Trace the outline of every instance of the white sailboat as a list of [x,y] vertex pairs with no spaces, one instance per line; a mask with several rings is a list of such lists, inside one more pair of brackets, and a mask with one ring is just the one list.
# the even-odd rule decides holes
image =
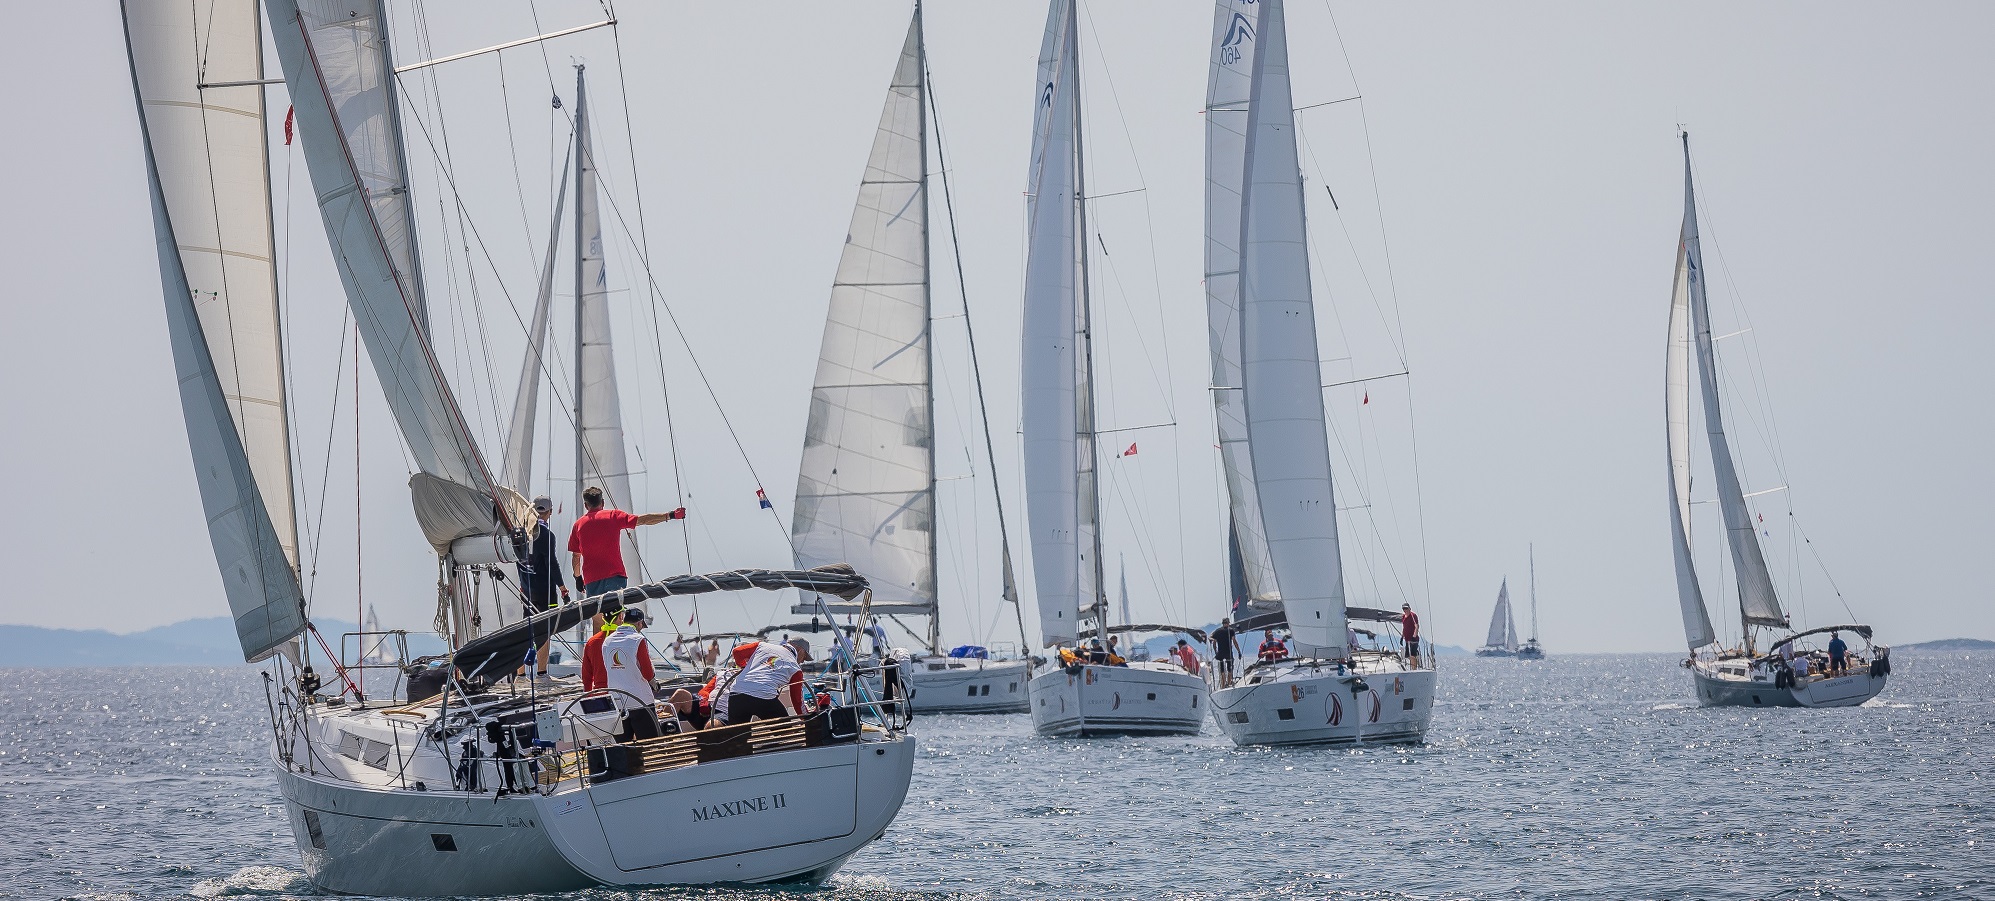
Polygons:
[[1287,624],[1292,657],[1254,663],[1233,684],[1212,690],[1212,716],[1238,745],[1421,740],[1429,724],[1436,674],[1388,646],[1362,649],[1352,643],[1351,619],[1397,622],[1400,614],[1346,607],[1306,242],[1303,190],[1295,136],[1284,9],[1280,0],[1223,0],[1216,4],[1207,106],[1207,288],[1216,417],[1228,492],[1234,573],[1243,574],[1250,607],[1270,611],[1237,624],[1241,631]]
[[1481,657],[1515,657],[1518,650],[1517,635],[1512,608],[1507,591],[1507,577],[1501,584],[1486,636],[1485,644],[1474,651],[1475,655]]
[[[1029,659],[991,659],[983,647],[945,655],[940,636],[933,373],[927,72],[921,10],[917,2],[870,153],[832,289],[807,423],[792,525],[792,548],[799,568],[851,561],[874,580],[873,615],[926,617],[925,648],[905,661],[902,669],[915,713],[1024,713],[1032,664]],[[1002,600],[1017,605],[1008,539],[1002,537]],[[860,612],[854,603],[831,603],[831,612],[849,617]],[[1003,497],[998,493],[999,534],[1004,535]],[[984,422],[986,451],[990,445],[988,420]],[[809,602],[795,612],[816,612]]]
[[443,666],[409,679],[409,697],[372,698],[335,659],[340,690],[328,696],[303,644],[312,627],[299,583],[271,219],[261,18],[252,0],[197,4],[128,0],[122,11],[143,141],[173,359],[204,512],[246,661],[266,661],[279,791],[309,879],[331,892],[399,896],[514,894],[610,886],[822,879],[887,827],[905,798],[914,750],[891,706],[858,707],[639,741],[616,741],[624,714],[589,712],[579,691],[493,684],[517,667],[530,647],[594,614],[664,597],[753,587],[863,597],[866,581],[848,568],[718,573],[661,580],[575,602],[481,635],[478,586],[510,558],[528,510],[516,493],[493,478],[441,371],[431,344],[383,12],[378,0],[270,0],[271,32],[293,102],[313,187],[346,295],[416,474],[409,481],[418,522],[438,561],[454,652]]
[[1538,636],[1537,597],[1535,585],[1535,556],[1533,547],[1528,552],[1530,583],[1531,617],[1531,636],[1517,648],[1516,657],[1521,660],[1542,660],[1545,655]]
[[[1712,706],[1855,706],[1877,695],[1886,684],[1890,670],[1889,647],[1873,644],[1869,625],[1846,624],[1795,631],[1777,596],[1723,427],[1717,369],[1686,134],[1681,135],[1685,162],[1685,202],[1672,293],[1666,373],[1666,406],[1671,524],[1680,607],[1690,654],[1686,661],[1700,703]],[[1710,622],[1692,555],[1691,524],[1690,350],[1693,345],[1711,461],[1737,588],[1742,630],[1741,647],[1724,648]],[[1867,654],[1848,653],[1843,667],[1823,669],[1829,655],[1809,646],[1829,634],[1832,648],[1846,645],[1839,636],[1845,632],[1865,642]]]
[[[1043,647],[1073,646],[1085,636],[1099,640],[1109,631],[1096,466],[1096,432],[1081,137],[1077,16],[1073,0],[1052,0],[1039,59],[1031,166],[1028,177],[1028,249],[1022,323],[1021,403],[1027,518]],[[1061,663],[1031,679],[1031,709],[1035,730],[1047,736],[1089,736],[1105,734],[1196,734],[1200,729],[1208,699],[1205,682],[1176,664],[1159,660],[1110,665],[1106,655],[1064,650]]]

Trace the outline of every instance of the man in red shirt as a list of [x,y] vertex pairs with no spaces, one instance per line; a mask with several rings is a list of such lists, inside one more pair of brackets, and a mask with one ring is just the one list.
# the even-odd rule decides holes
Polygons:
[[1408,603],[1402,603],[1401,624],[1402,637],[1405,645],[1409,664],[1417,667],[1419,660],[1419,647],[1420,643],[1419,628],[1419,618]]
[[567,549],[571,552],[575,582],[585,598],[628,587],[628,578],[623,560],[621,533],[635,527],[686,518],[686,510],[682,507],[670,512],[635,515],[618,509],[605,509],[603,490],[592,485],[582,495],[586,512],[573,523]]

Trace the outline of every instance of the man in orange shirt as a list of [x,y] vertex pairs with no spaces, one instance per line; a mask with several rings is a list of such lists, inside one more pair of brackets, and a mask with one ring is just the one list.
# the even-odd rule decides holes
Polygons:
[[621,533],[639,526],[686,518],[684,507],[669,512],[635,515],[618,509],[605,509],[604,494],[600,488],[592,486],[584,491],[582,496],[586,512],[573,523],[567,549],[571,552],[576,584],[586,598],[628,587],[628,577],[623,559]]

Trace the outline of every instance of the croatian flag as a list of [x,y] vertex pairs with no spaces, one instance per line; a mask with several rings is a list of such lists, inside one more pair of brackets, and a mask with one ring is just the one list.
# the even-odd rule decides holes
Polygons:
[[1124,457],[1138,454],[1137,443],[1132,443],[1123,453],[1119,455]]
[[769,509],[773,508],[772,502],[767,498],[764,490],[758,487],[756,494],[760,508]]

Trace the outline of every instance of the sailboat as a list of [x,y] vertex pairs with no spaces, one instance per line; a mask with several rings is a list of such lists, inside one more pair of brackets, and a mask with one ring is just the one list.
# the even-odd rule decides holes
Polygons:
[[[1030,659],[992,659],[982,646],[945,654],[941,644],[939,600],[931,289],[928,90],[921,8],[917,2],[872,146],[833,284],[807,423],[792,524],[792,545],[799,568],[852,561],[874,579],[873,615],[926,617],[925,648],[901,665],[914,713],[1025,713],[1032,665]],[[1017,606],[1008,540],[1002,536],[1003,601]],[[860,612],[854,603],[831,603],[832,613],[850,617]],[[994,480],[1001,537],[1005,532],[1003,501]],[[988,417],[984,418],[985,451],[991,451]],[[795,612],[815,612],[807,603]]]
[[1207,684],[1178,664],[1165,661],[1112,662],[1105,650],[1092,652],[1078,644],[1084,637],[1102,642],[1109,631],[1137,632],[1137,625],[1110,626],[1104,572],[1096,452],[1097,442],[1080,104],[1078,23],[1074,0],[1052,0],[1039,58],[1028,196],[1028,247],[1022,321],[1022,433],[1027,515],[1042,646],[1056,649],[1062,663],[1035,676],[1029,685],[1034,729],[1045,736],[1091,736],[1109,734],[1197,734],[1207,707]]
[[1475,650],[1476,657],[1514,657],[1518,649],[1517,634],[1511,605],[1507,591],[1507,578],[1501,583],[1484,645]]
[[1229,505],[1231,567],[1244,580],[1249,606],[1268,611],[1237,623],[1241,632],[1287,624],[1290,657],[1254,663],[1232,684],[1212,691],[1212,716],[1237,745],[1419,741],[1429,726],[1436,673],[1388,646],[1358,648],[1351,620],[1397,623],[1401,614],[1346,607],[1305,229],[1304,197],[1294,126],[1285,15],[1281,0],[1223,0],[1216,7],[1206,114],[1207,155],[1206,268],[1215,412]]
[[[1883,691],[1890,672],[1889,647],[1873,644],[1873,630],[1866,624],[1844,624],[1795,631],[1777,596],[1723,426],[1716,359],[1697,221],[1687,133],[1683,133],[1685,202],[1672,291],[1666,366],[1666,408],[1671,524],[1679,602],[1690,656],[1686,659],[1700,703],[1709,706],[1780,706],[1831,707],[1859,705]],[[1742,646],[1726,649],[1718,639],[1705,606],[1691,546],[1690,372],[1693,345],[1709,449],[1737,589],[1742,631]],[[1866,653],[1849,653],[1844,668],[1824,671],[1825,653],[1811,647],[1825,636],[1839,645],[1845,631],[1865,643]]]
[[[884,830],[903,804],[914,750],[895,708],[876,703],[640,741],[621,710],[593,711],[579,690],[504,682],[536,644],[595,615],[650,600],[753,588],[863,599],[868,581],[847,566],[684,575],[578,600],[491,631],[481,627],[481,587],[510,564],[529,512],[519,494],[492,476],[432,348],[396,96],[384,12],[378,0],[269,0],[271,27],[313,186],[345,294],[415,472],[409,483],[418,523],[439,564],[439,597],[453,650],[442,666],[415,672],[383,697],[365,689],[314,628],[300,583],[273,233],[261,12],[252,0],[192,4],[130,0],[121,9],[144,150],[172,359],[207,527],[246,662],[264,662],[278,791],[309,879],[328,892],[394,896],[457,896],[571,891],[588,887],[823,879]],[[311,645],[324,652],[325,678],[313,668]]]
[[1531,636],[1517,648],[1515,656],[1521,660],[1542,660],[1545,655],[1538,636],[1537,596],[1535,585],[1535,556],[1533,547],[1528,552],[1530,583],[1531,619]]

